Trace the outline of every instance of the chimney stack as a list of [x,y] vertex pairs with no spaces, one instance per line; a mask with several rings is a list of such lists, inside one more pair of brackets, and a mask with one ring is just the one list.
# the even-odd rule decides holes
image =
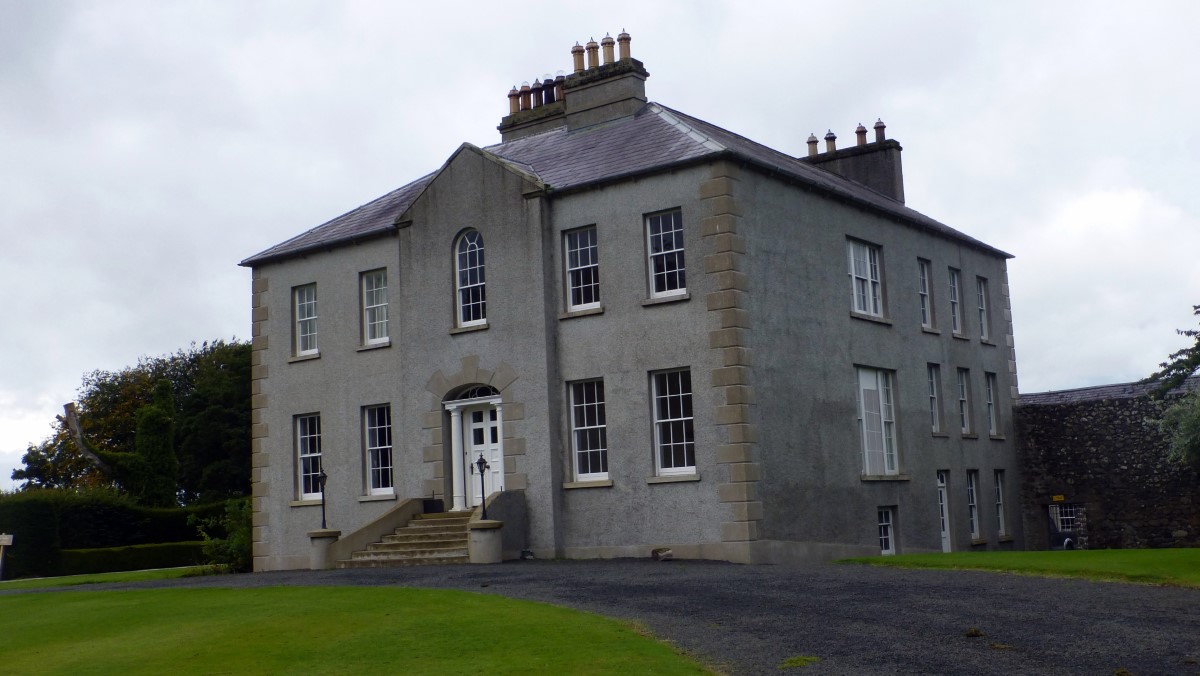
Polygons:
[[901,155],[902,148],[897,141],[885,139],[885,125],[880,118],[874,125],[876,137],[874,142],[868,143],[866,139],[867,129],[860,123],[855,130],[857,141],[856,146],[838,150],[836,146],[836,135],[830,130],[825,136],[826,152],[818,154],[818,140],[814,134],[807,138],[808,156],[796,158],[801,161],[838,175],[900,202],[904,203],[904,194]]
[[855,131],[857,139],[856,146],[863,146],[867,144],[866,137],[867,131],[865,127],[861,123],[860,122]]
[[826,152],[836,152],[836,136],[830,128],[825,136],[826,146]]

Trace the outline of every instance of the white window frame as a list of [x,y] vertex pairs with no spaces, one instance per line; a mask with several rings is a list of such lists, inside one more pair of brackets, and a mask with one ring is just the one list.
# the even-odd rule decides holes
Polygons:
[[1056,503],[1049,505],[1049,515],[1056,529],[1060,532],[1074,532],[1078,529],[1079,503]]
[[936,474],[937,480],[937,490],[939,513],[940,537],[942,541],[942,552],[949,552],[953,550],[950,512],[948,482],[949,470],[937,470]]
[[857,240],[847,240],[848,268],[852,293],[852,310],[857,313],[875,317],[884,317],[882,270],[882,255],[880,247]]
[[394,466],[393,443],[393,434],[390,403],[363,407],[363,438],[365,455],[364,464],[366,471],[366,486],[368,495],[395,495],[393,472]]
[[934,329],[933,300],[930,291],[930,281],[931,265],[930,261],[923,259],[918,259],[918,293],[922,327],[928,329]]
[[980,330],[980,339],[986,341],[990,339],[989,323],[988,280],[982,277],[977,277],[977,296],[978,314]]
[[978,470],[967,470],[966,477],[967,505],[968,509],[969,525],[972,540],[976,540],[980,539],[980,528],[977,498]]
[[969,369],[963,368],[958,368],[956,372],[956,382],[958,393],[958,411],[960,419],[960,430],[963,435],[971,435],[973,431],[971,416],[970,393],[970,373]]
[[598,258],[598,233],[595,225],[564,232],[563,237],[567,311],[578,311],[600,308],[600,282]]
[[859,425],[862,445],[863,463],[863,475],[870,476],[895,475],[899,473],[899,469],[895,422],[893,372],[886,370],[860,367],[856,369],[859,407]]
[[877,521],[880,550],[881,555],[896,555],[895,507],[879,507],[877,510]]
[[681,209],[677,208],[661,212],[646,215],[645,219],[648,283],[651,298],[665,298],[687,294],[685,244]]
[[461,328],[485,325],[487,321],[486,302],[486,272],[484,239],[478,230],[468,229],[459,235],[454,246],[455,293],[456,325]]
[[294,336],[294,356],[304,356],[313,355],[319,353],[318,340],[317,287],[315,283],[294,287],[292,291],[294,320],[293,330]]
[[996,508],[997,528],[998,537],[1005,537],[1008,535],[1006,525],[1006,520],[1004,500],[1004,470],[994,470],[995,508]]
[[322,495],[319,478],[322,467],[322,443],[321,418],[319,412],[295,416],[293,425],[297,475],[297,491],[300,500],[320,500]]
[[595,481],[609,479],[607,449],[604,383],[602,379],[569,382],[571,439],[573,455],[572,462],[576,481]]
[[942,413],[940,397],[941,384],[940,381],[940,365],[935,363],[927,363],[927,381],[931,430],[932,433],[937,434],[942,432]]
[[949,268],[949,298],[951,321],[951,329],[953,334],[960,335],[963,333],[963,327],[960,303],[961,277],[960,270],[953,268]]
[[985,372],[985,387],[986,403],[989,431],[989,435],[993,437],[1000,435],[999,420],[996,397],[997,387],[997,378],[995,373]]
[[696,474],[693,405],[693,396],[690,369],[684,369],[651,372],[652,409],[654,428],[655,467],[658,476],[687,475]]
[[362,333],[364,345],[375,345],[389,342],[388,292],[387,283],[387,269],[378,269],[360,273],[360,290],[362,302]]

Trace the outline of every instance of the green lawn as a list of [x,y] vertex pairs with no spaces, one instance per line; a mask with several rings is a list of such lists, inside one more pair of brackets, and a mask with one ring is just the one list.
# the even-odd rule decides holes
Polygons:
[[135,571],[87,574],[66,576],[0,581],[0,591],[37,588],[94,584],[112,582],[126,582],[144,580],[169,579],[205,574],[210,570],[205,567],[185,567]]
[[642,635],[632,626],[600,616],[542,604],[468,592],[382,587],[272,587],[248,589],[170,589],[0,595],[0,636],[4,637],[3,670],[8,673],[93,673],[148,674],[281,673],[326,674],[349,673],[472,674],[543,673],[598,674],[705,674],[706,670],[665,643]]
[[1094,579],[1159,584],[1186,587],[1200,588],[1200,548],[1163,549],[984,552],[962,552],[942,554],[921,554],[848,559],[844,562],[897,567],[989,570],[1023,574],[1075,577]]

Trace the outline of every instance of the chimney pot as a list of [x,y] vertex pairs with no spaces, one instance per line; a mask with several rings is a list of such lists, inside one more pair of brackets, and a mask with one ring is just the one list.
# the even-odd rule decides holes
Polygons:
[[810,135],[807,140],[808,150],[808,156],[814,156],[818,154],[818,145],[819,141],[815,135],[810,133]]
[[571,52],[573,60],[574,73],[582,73],[584,70],[584,55],[585,49],[577,41],[576,45],[571,48]]
[[875,130],[876,135],[875,142],[881,142],[885,140],[885,132],[886,126],[881,119],[877,119],[877,122],[873,126]]
[[587,61],[587,67],[589,71],[599,66],[599,45],[592,37],[586,45]]
[[509,104],[509,111],[510,115],[516,113],[520,110],[519,98],[520,94],[515,85],[510,90],[508,94]]
[[836,151],[836,136],[830,128],[825,136],[826,144],[826,152],[832,152]]
[[519,91],[520,101],[520,110],[529,110],[531,107],[531,92],[529,83],[527,81],[522,83],[522,85]]
[[563,87],[566,79],[564,74],[561,70],[556,73],[554,81],[554,91],[556,100],[563,100]]
[[539,108],[543,103],[543,86],[540,80],[535,78],[531,87],[530,87],[532,103],[532,108]]
[[605,37],[602,39],[601,44],[603,48],[603,63],[606,65],[613,63],[615,61],[614,54],[614,50],[615,40],[610,35],[606,33]]
[[557,100],[557,95],[555,81],[547,73],[542,81],[544,103],[548,104],[553,103]]
[[866,135],[867,131],[865,127],[860,122],[855,131],[857,139],[857,145],[860,146],[866,145]]
[[619,50],[619,58],[622,60],[627,60],[631,58],[630,48],[631,36],[622,29],[622,31],[617,38]]

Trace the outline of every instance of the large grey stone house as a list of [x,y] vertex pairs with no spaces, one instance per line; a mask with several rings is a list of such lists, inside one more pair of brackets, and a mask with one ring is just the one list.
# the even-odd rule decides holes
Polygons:
[[[520,502],[522,518],[505,526],[506,557],[527,548],[540,557],[648,556],[653,547],[670,547],[676,557],[768,562],[907,552],[1022,547],[1018,472],[1012,419],[1016,380],[1006,266],[1009,255],[905,206],[899,146],[877,122],[873,142],[860,124],[854,146],[838,149],[831,133],[822,153],[813,137],[802,157],[773,149],[645,98],[646,68],[629,54],[628,35],[574,51],[575,73],[511,91],[499,144],[481,148],[465,143],[432,173],[243,261],[253,276],[253,540],[256,571],[309,566],[309,532],[321,526],[321,469],[330,526],[350,535],[414,499],[441,499],[446,510],[471,509],[486,494]],[[489,463],[482,490],[472,463],[482,456]]]

